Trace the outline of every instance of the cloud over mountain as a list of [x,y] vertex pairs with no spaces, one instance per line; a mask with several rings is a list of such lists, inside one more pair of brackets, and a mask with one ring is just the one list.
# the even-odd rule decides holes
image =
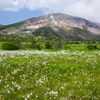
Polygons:
[[45,12],[43,13],[52,13],[59,12],[69,14],[71,15],[83,17],[89,20],[96,21],[100,22],[100,15],[98,13],[100,10],[100,8],[99,3],[100,5],[100,0],[62,0],[64,1],[60,0],[37,0],[39,1],[35,0],[0,0],[0,10],[9,11],[17,11],[21,9],[27,9],[32,10],[41,9]]
[[25,7],[25,5],[27,2],[26,1],[28,0],[0,0],[0,10],[9,11],[17,11]]

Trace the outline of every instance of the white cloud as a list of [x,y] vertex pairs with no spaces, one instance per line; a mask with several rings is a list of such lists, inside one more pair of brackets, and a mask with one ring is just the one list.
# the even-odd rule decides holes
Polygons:
[[17,11],[23,8],[24,8],[25,5],[27,0],[0,0],[0,10],[11,11]]
[[0,0],[0,10],[14,11],[18,11],[18,10],[26,8],[30,10],[41,9],[47,14],[48,13],[53,13],[57,12],[64,13],[72,15],[81,17],[85,18],[89,20],[95,21],[99,21],[100,23],[100,13],[99,15],[100,7],[100,0]]

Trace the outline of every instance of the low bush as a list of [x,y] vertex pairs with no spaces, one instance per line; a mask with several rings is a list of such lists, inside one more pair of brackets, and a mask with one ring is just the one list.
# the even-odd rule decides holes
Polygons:
[[38,43],[36,43],[36,49],[41,50],[41,45]]
[[89,50],[96,49],[98,47],[95,45],[89,44],[87,47]]
[[7,42],[2,44],[2,49],[5,50],[19,50],[19,47],[16,43],[12,42]]
[[45,43],[45,48],[47,49],[51,49],[52,48],[52,44],[48,41],[46,42]]
[[58,49],[62,49],[62,41],[60,39],[57,44]]
[[39,44],[38,42],[34,40],[34,42],[33,40],[30,46],[30,48],[35,49],[36,49],[40,50],[41,48],[40,42]]

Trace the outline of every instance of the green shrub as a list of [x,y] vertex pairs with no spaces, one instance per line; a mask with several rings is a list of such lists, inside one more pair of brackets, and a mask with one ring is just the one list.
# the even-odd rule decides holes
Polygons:
[[37,41],[33,40],[30,46],[30,48],[36,49],[40,50],[41,48],[40,42],[39,44]]
[[16,43],[12,42],[7,42],[2,44],[2,49],[5,50],[19,50],[19,47]]
[[36,49],[41,50],[41,45],[38,43],[36,43]]
[[52,45],[48,40],[45,44],[45,48],[47,49],[51,49]]
[[73,43],[77,44],[80,44],[80,41],[76,41]]
[[98,47],[95,45],[89,44],[87,47],[89,50],[96,49]]
[[62,41],[60,39],[57,44],[58,49],[62,49]]

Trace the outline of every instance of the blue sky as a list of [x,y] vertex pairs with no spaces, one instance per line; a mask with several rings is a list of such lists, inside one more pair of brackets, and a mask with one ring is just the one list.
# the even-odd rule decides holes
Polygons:
[[0,24],[5,25],[6,25],[18,22],[31,18],[41,16],[45,14],[46,13],[42,13],[44,12],[40,10],[42,9],[34,10],[23,9],[15,12],[11,11],[0,11]]
[[11,24],[22,21],[26,19],[40,16],[47,14],[54,13],[63,13],[75,16],[81,17],[91,21],[98,22],[100,23],[100,13],[99,15],[100,9],[100,0],[0,0],[0,24],[5,25]]

